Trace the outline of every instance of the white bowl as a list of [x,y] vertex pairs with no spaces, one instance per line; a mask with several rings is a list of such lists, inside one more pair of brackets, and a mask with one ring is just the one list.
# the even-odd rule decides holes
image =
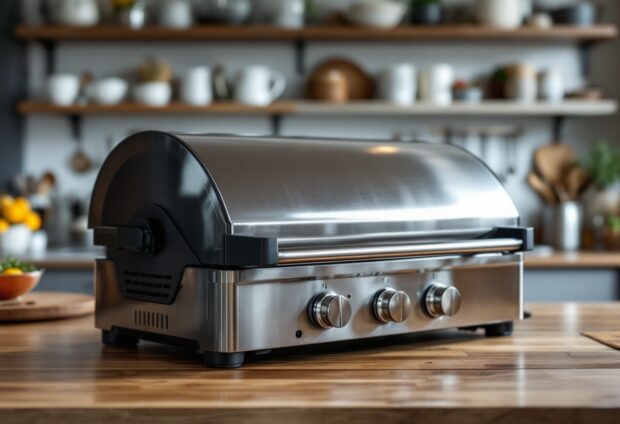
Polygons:
[[354,4],[349,8],[346,14],[347,19],[354,25],[378,28],[387,29],[396,27],[402,21],[406,11],[406,5],[403,3],[399,3],[391,1],[371,0],[366,0]]
[[24,255],[29,250],[32,235],[32,231],[25,225],[21,224],[11,226],[7,231],[0,235],[0,250],[4,256],[15,256]]
[[144,82],[136,85],[133,90],[133,96],[135,101],[151,106],[158,107],[166,106],[171,101],[172,90],[170,84],[165,82]]
[[105,78],[98,80],[89,85],[87,90],[88,96],[93,102],[104,105],[114,105],[120,103],[125,97],[128,91],[128,83],[124,80],[120,78]]

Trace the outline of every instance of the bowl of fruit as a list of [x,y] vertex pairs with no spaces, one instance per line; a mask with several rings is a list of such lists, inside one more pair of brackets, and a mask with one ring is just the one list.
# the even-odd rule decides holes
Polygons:
[[43,270],[38,269],[34,266],[15,259],[8,259],[4,260],[0,260],[0,301],[15,299],[29,292],[35,288],[39,282],[43,274]]

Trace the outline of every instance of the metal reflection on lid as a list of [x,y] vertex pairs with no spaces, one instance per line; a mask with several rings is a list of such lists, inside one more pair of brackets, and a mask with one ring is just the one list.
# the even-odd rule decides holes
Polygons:
[[379,155],[386,155],[395,154],[400,152],[400,149],[398,147],[386,145],[379,145],[368,149],[368,152],[372,154]]

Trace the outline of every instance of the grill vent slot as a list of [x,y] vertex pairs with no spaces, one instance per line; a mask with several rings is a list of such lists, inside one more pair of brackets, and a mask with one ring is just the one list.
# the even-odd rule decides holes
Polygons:
[[134,312],[134,325],[138,326],[143,327],[151,328],[161,330],[168,330],[169,326],[169,318],[168,314],[155,312],[146,310],[142,310],[136,309]]
[[123,280],[124,290],[127,294],[140,297],[141,299],[148,300],[166,300],[171,294],[171,284],[172,276],[166,275],[137,272],[125,271]]

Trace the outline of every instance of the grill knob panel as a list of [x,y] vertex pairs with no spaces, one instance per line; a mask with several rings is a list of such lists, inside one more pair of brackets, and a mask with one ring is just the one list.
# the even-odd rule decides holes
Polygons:
[[397,322],[397,323],[405,321],[410,312],[411,306],[411,301],[408,295],[404,292],[386,288],[377,293],[372,303],[372,308],[375,318],[382,323]]
[[310,318],[312,322],[316,327],[325,329],[332,328],[341,328],[347,325],[351,317],[352,313],[350,302],[343,296],[329,293],[325,293],[316,297],[310,305]]
[[427,313],[432,317],[437,318],[443,316],[454,316],[459,311],[461,304],[461,295],[459,291],[456,287],[449,287],[439,284],[433,284],[426,293],[424,305]]

